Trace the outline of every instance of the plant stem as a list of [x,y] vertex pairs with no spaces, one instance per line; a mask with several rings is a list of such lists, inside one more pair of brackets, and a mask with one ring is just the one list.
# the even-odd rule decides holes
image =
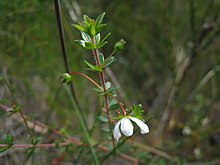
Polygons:
[[[109,114],[108,103],[108,98],[107,94],[105,94],[104,93],[105,107],[108,118],[109,123],[111,123],[110,112]],[[98,55],[99,57],[98,49],[95,49],[92,51],[95,58],[96,64],[100,67],[101,67],[99,59]],[[105,85],[104,72],[102,72],[104,71],[100,72],[99,77],[100,75],[101,84],[103,88],[104,92],[105,93],[106,93],[106,89]],[[94,38],[92,38],[92,43],[95,44]]]
[[[103,88],[105,95],[104,93],[105,107],[108,119],[109,124],[111,124],[112,123],[110,115],[108,105],[109,107],[108,103],[109,105],[108,100],[108,96],[106,92],[105,81],[104,74],[103,70],[101,73],[100,71],[99,77],[100,75],[101,84]],[[95,58],[96,64],[100,67],[101,67],[99,59],[99,56],[98,49],[96,49],[92,50],[92,51]],[[112,143],[113,147],[115,147],[115,143],[113,133],[112,135]],[[94,38],[92,37],[91,39],[93,44],[96,44]]]
[[[14,105],[14,106],[18,106],[19,105],[17,101],[13,91],[9,84],[4,76],[2,76],[4,82],[10,93],[12,97],[12,101]],[[24,117],[23,113],[20,108],[20,106],[18,111],[21,117],[22,118],[26,128],[31,138],[32,136],[33,138],[33,136],[30,129],[27,124],[26,118]]]
[[94,161],[96,165],[100,165],[99,164],[94,148],[92,145],[91,140],[90,142],[90,137],[87,129],[82,116],[78,107],[75,100],[74,100],[73,96],[68,87],[69,86],[64,85],[64,87],[69,97],[73,107],[74,107],[74,109],[80,122],[80,124],[82,128],[86,139],[89,145],[90,150],[92,154]]
[[[80,72],[71,72],[69,73],[70,75],[77,74],[75,75],[80,75],[87,79],[95,85],[95,86],[104,91],[104,89],[91,78],[88,76]],[[124,108],[117,98],[111,94],[109,93],[105,93],[114,99],[119,105],[124,115],[126,115],[126,112]]]

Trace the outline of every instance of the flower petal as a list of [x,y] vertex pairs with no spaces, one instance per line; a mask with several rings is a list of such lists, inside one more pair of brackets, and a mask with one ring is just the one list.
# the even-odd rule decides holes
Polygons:
[[121,123],[121,120],[120,120],[116,123],[113,133],[114,138],[118,141],[118,140],[121,136],[120,130],[119,127]]
[[128,117],[133,121],[139,126],[141,130],[141,134],[145,134],[149,132],[149,127],[146,125],[148,124],[146,124],[142,121],[139,119],[135,117]]
[[122,133],[126,136],[132,136],[133,134],[133,127],[132,123],[129,118],[122,118],[121,121],[121,129]]

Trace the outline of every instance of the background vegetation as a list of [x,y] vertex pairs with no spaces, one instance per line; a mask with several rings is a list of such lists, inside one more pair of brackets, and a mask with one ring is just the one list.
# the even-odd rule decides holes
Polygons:
[[[112,80],[116,85],[120,85],[119,95],[128,107],[135,103],[142,103],[145,113],[145,119],[152,118],[148,123],[151,132],[143,137],[137,133],[120,147],[115,157],[110,157],[103,163],[108,164],[133,164],[138,161],[138,164],[220,164],[220,79],[220,0],[214,0],[205,1],[199,0],[140,0],[136,1],[120,0],[95,0],[89,1],[61,0],[63,23],[68,60],[71,70],[87,73],[97,81],[98,77],[84,69],[83,59],[90,61],[94,60],[91,53],[74,44],[74,39],[79,39],[80,33],[70,25],[81,20],[84,13],[93,18],[104,11],[107,13],[104,22],[108,24],[106,32],[112,32],[108,45],[103,48],[102,52],[107,55],[111,53],[114,43],[122,38],[127,42],[124,50],[117,55],[118,62],[110,68],[107,79]],[[1,110],[4,104],[9,107],[13,106],[12,95],[5,84],[6,79],[23,113],[32,121],[39,121],[46,124],[51,128],[58,130],[62,135],[69,136],[82,140],[82,132],[77,117],[72,109],[71,104],[60,84],[59,77],[65,71],[58,32],[53,1],[31,0],[9,0],[0,2],[0,42],[0,72],[1,76],[0,87],[0,96]],[[29,164],[54,164],[58,163],[75,164],[90,164],[92,159],[88,149],[82,145],[69,145],[71,146],[46,149],[36,149],[29,160],[27,161],[29,151],[25,148],[20,149],[12,148],[0,153],[0,164],[18,164],[22,162]],[[109,140],[103,131],[105,127],[96,117],[101,108],[104,99],[96,97],[95,93],[90,91],[93,87],[88,81],[76,76],[73,80],[77,98],[89,129],[93,128],[90,135],[108,149]],[[30,138],[26,129],[16,116],[7,117],[5,111],[0,111],[0,141],[8,134],[12,135],[16,144],[22,143],[30,144]],[[62,141],[62,137],[48,133],[42,134],[42,127],[39,132],[33,131],[36,137],[40,137],[40,143],[51,143],[58,139]],[[103,158],[106,154],[97,149],[98,157]]]

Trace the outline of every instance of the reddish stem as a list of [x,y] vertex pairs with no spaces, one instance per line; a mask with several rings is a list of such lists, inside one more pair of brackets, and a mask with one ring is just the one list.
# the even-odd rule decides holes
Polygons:
[[[68,74],[72,75],[76,74],[74,75],[80,75],[87,79],[100,89],[104,91],[104,89],[91,78],[88,76],[80,72],[71,72]],[[109,94],[119,105],[124,115],[126,115],[126,112],[124,108],[121,103],[117,100],[117,98],[110,94]]]
[[100,89],[103,90],[103,88],[91,78],[88,76],[80,72],[72,72],[68,73],[71,75],[76,74],[76,75],[80,75],[87,79]]
[[[33,147],[40,148],[47,148],[56,147],[56,144],[35,144],[37,145],[29,144],[15,144],[10,147],[17,148],[29,148]],[[59,143],[58,146],[66,146],[72,144],[76,144],[73,142],[62,142],[64,143]],[[0,144],[0,147],[8,147],[8,144]]]

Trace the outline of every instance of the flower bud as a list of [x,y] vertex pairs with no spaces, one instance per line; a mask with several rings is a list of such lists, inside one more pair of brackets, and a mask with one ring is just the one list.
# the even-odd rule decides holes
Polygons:
[[66,73],[65,73],[61,75],[61,79],[62,83],[66,83],[67,85],[70,84],[71,80],[72,79],[70,74]]
[[115,43],[114,48],[115,51],[121,51],[123,49],[126,42],[126,40],[125,42],[122,38],[121,40]]

